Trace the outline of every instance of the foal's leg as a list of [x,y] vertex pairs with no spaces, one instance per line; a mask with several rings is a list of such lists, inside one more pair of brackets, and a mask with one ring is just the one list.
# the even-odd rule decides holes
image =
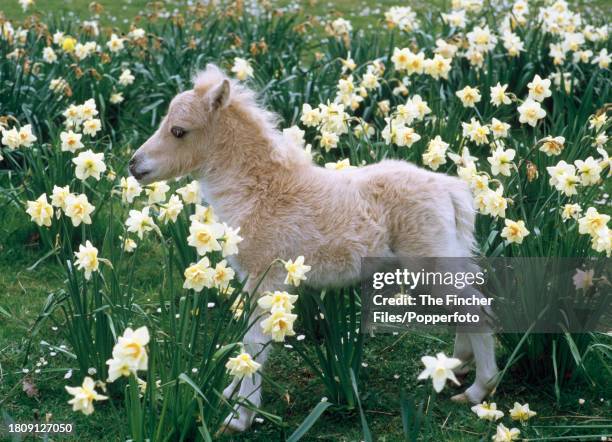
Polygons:
[[493,333],[468,333],[474,354],[476,365],[476,377],[474,383],[463,393],[453,396],[452,400],[458,402],[463,402],[480,403],[493,390],[498,372],[498,368],[495,359]]
[[[270,338],[262,333],[260,322],[264,320],[263,313],[256,305],[258,294],[268,290],[282,290],[284,286],[282,276],[278,274],[269,275],[274,272],[272,269],[257,289],[257,294],[251,297],[253,304],[253,311],[251,315],[251,325],[243,340],[245,351],[251,355],[255,361],[261,364],[261,371],[264,367],[270,349],[268,345]],[[237,395],[237,398],[247,400],[257,407],[261,407],[261,393],[262,377],[258,372],[251,377],[246,377],[241,380],[234,379],[223,392],[224,396],[228,399]],[[242,432],[250,428],[255,417],[256,412],[238,404],[234,408],[234,412],[227,417],[222,431],[227,433],[236,432]],[[245,288],[246,292],[253,294],[260,278],[253,278],[248,280]]]
[[464,376],[468,373],[470,369],[469,365],[473,358],[473,354],[472,345],[470,341],[469,336],[465,333],[457,332],[455,336],[455,341],[454,346],[453,357],[462,361],[462,365],[453,370],[456,375],[460,377]]

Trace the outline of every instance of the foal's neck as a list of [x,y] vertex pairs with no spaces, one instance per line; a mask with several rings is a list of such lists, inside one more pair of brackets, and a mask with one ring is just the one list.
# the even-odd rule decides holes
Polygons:
[[308,163],[303,160],[303,153],[295,146],[285,144],[281,133],[263,118],[246,114],[245,110],[230,105],[225,115],[219,121],[215,131],[218,135],[214,139],[210,150],[211,155],[201,173],[199,179],[204,200],[211,204],[218,214],[220,219],[233,226],[243,226],[246,218],[253,215],[258,203],[270,193],[282,191],[282,183],[290,175],[296,174],[297,169]]

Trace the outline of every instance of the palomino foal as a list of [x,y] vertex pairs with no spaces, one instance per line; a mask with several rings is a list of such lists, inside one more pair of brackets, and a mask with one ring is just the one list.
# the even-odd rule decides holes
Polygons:
[[[229,79],[213,64],[196,77],[194,88],[177,95],[170,104],[168,113],[157,130],[136,152],[130,162],[130,172],[143,184],[189,174],[199,178],[204,199],[213,206],[221,219],[234,227],[239,226],[243,241],[231,264],[241,277],[249,276],[246,291],[252,290],[274,259],[293,259],[302,254],[311,267],[306,283],[316,288],[354,284],[359,278],[361,257],[470,257],[472,252],[474,219],[471,194],[465,184],[457,178],[424,170],[403,161],[388,160],[361,168],[339,171],[328,170],[315,165],[302,149],[276,129],[275,116],[257,105],[254,93],[244,86]],[[456,334],[454,356],[466,362],[475,359],[476,374],[475,383],[453,400],[478,403],[490,392],[492,380],[497,373],[493,336],[486,334]],[[239,388],[235,382],[225,390],[228,395],[237,388],[239,397],[247,398],[257,406],[261,403],[261,377],[256,375],[251,379],[245,377]],[[244,345],[251,354],[259,353],[258,362],[264,363],[267,351],[259,352],[269,340],[255,325],[244,338]],[[251,411],[238,406],[237,414],[226,421],[229,429],[239,432],[249,428],[254,417]],[[259,287],[260,292],[284,289],[284,269],[272,268]]]

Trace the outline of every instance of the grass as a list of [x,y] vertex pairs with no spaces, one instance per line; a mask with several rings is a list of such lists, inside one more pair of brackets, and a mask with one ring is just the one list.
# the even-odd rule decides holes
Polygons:
[[[54,422],[74,422],[76,429],[74,435],[61,440],[124,440],[121,430],[126,424],[125,416],[107,404],[97,404],[96,419],[91,419],[71,411],[62,388],[68,383],[63,377],[72,360],[60,354],[50,357],[49,349],[39,343],[42,339],[59,346],[58,332],[49,328],[33,338],[30,360],[25,366],[31,370],[27,377],[22,373],[23,351],[27,346],[28,336],[49,292],[61,288],[63,283],[61,267],[50,260],[39,263],[35,269],[28,269],[41,258],[36,247],[15,247],[19,244],[32,242],[34,229],[30,226],[23,227],[14,219],[6,219],[8,211],[4,211],[2,242],[5,248],[0,259],[0,291],[3,295],[0,303],[11,315],[10,319],[4,318],[0,333],[0,409],[16,422],[32,422],[51,413]],[[403,439],[399,397],[402,390],[416,396],[428,394],[431,390],[428,384],[415,381],[422,367],[417,355],[432,354],[438,351],[452,352],[451,336],[423,336],[411,333],[397,336],[387,335],[366,339],[362,382],[369,387],[363,403],[372,432],[379,441],[398,441]],[[539,389],[520,381],[520,376],[509,376],[494,398],[500,409],[507,411],[515,401],[526,402],[538,412],[537,425],[611,424],[606,418],[611,405],[609,392],[596,391],[585,385],[574,385],[565,390],[561,404],[556,404],[552,384],[545,384]],[[324,394],[322,387],[295,351],[277,348],[268,364],[270,377],[282,388],[264,387],[264,405],[269,412],[282,416],[288,425],[287,435],[297,427]],[[432,441],[471,441],[481,439],[488,429],[488,424],[477,419],[467,406],[458,406],[450,401],[451,389],[427,405],[433,418]],[[324,414],[303,440],[361,441],[360,417],[355,413],[336,412]],[[270,423],[256,423],[252,432],[224,439],[240,441],[261,441],[279,438],[280,428]],[[25,377],[32,379],[38,388],[38,396],[30,398],[22,389],[22,382]],[[31,374],[40,355],[50,362],[43,374]],[[137,276],[137,284],[145,289],[147,278],[146,274]],[[142,296],[155,296],[154,289],[148,288]],[[499,355],[502,366],[509,355]],[[593,430],[584,429],[583,434],[593,434]],[[582,406],[578,399],[586,399]]]
[[[0,317],[0,409],[17,422],[29,422],[51,413],[54,421],[70,421],[76,424],[75,434],[65,440],[121,440],[126,421],[124,415],[107,404],[98,404],[95,419],[89,419],[70,410],[62,387],[68,383],[63,376],[72,361],[63,355],[49,356],[49,349],[39,344],[42,339],[60,346],[54,329],[46,329],[33,339],[32,354],[26,366],[32,371],[39,357],[44,356],[49,362],[44,374],[31,376],[38,389],[38,395],[29,398],[22,389],[23,350],[27,347],[28,337],[49,293],[63,286],[62,268],[51,260],[43,261],[31,269],[41,258],[41,252],[36,248],[33,224],[22,225],[23,217],[12,217],[16,212],[0,207],[0,304],[9,315]],[[416,395],[430,391],[429,386],[415,380],[421,368],[417,355],[430,354],[440,351],[451,352],[452,345],[450,336],[429,337],[412,334],[399,336],[379,336],[366,340],[362,381],[369,386],[363,401],[372,432],[378,441],[397,441],[403,438],[399,401],[400,391],[404,390]],[[540,389],[521,382],[519,375],[508,377],[494,398],[500,409],[507,411],[514,401],[527,402],[538,412],[537,425],[568,425],[605,423],[611,406],[610,391],[599,391],[578,383],[564,390],[562,402],[557,404],[552,386],[543,381]],[[288,433],[297,426],[324,394],[321,386],[296,353],[285,349],[274,352],[269,364],[269,374],[283,389],[277,390],[267,385],[264,391],[264,405],[267,410],[284,417],[288,425]],[[468,407],[452,404],[448,399],[450,392],[445,392],[439,399],[428,403],[434,417],[431,440],[472,441],[483,437],[489,427],[486,423],[478,421]],[[301,3],[312,15],[342,14],[351,16],[355,26],[375,25],[380,16],[379,11],[399,2],[386,0],[372,7],[368,1],[354,2],[343,0],[336,2]],[[304,440],[362,440],[359,417],[356,413],[325,413]],[[124,27],[127,19],[143,11],[148,0],[132,0],[131,2],[101,1],[108,16],[102,23]],[[89,17],[88,0],[38,0],[39,9],[52,10],[58,14],[73,13],[80,17]],[[251,432],[227,440],[253,441],[279,439],[279,428],[269,423],[257,423]],[[9,19],[19,19],[25,17],[16,0],[5,0],[1,7]],[[155,291],[146,284],[147,274],[139,275],[137,284],[144,290],[143,296],[155,296]],[[415,5],[423,10],[428,3],[420,2]],[[500,354],[500,366],[509,355]],[[374,17],[366,17],[365,12],[372,12]],[[154,265],[146,271],[155,272]],[[578,399],[586,399],[582,406]],[[593,434],[585,429],[583,434]]]

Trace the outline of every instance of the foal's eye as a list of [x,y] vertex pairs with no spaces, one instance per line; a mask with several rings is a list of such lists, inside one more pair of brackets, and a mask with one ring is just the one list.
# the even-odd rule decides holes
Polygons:
[[173,126],[171,129],[171,133],[177,138],[182,138],[187,132],[186,130],[182,128],[177,126]]

